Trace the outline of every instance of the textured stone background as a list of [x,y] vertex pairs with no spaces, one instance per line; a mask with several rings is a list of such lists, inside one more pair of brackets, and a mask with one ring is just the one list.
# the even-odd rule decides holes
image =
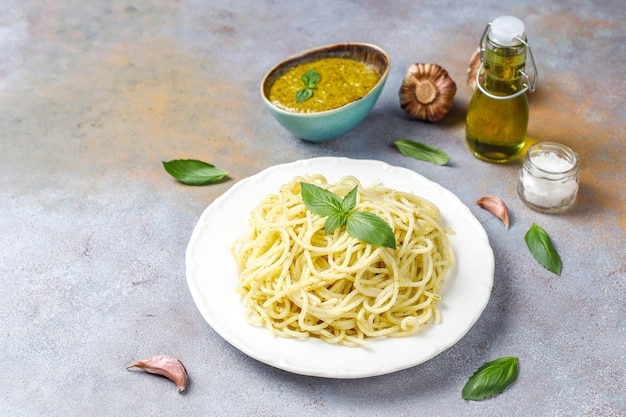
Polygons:
[[[571,1],[479,0],[474,2],[438,1],[156,1],[136,0],[131,2],[2,0],[0,6],[0,237],[1,328],[0,411],[1,416],[317,415],[352,416],[386,415],[409,416],[626,416],[625,184],[626,116],[623,97],[626,85],[626,7],[622,0]],[[317,156],[371,158],[410,168],[454,192],[486,227],[496,258],[495,283],[490,303],[477,323],[458,344],[422,365],[385,376],[354,380],[321,379],[290,374],[250,359],[222,340],[202,319],[186,286],[184,253],[193,227],[206,206],[239,180],[272,165]],[[553,140],[567,144],[579,153],[583,165],[578,206],[564,215],[543,215],[529,210],[514,192],[521,160],[505,165],[490,165],[473,158],[464,145],[464,116],[471,93],[465,82],[467,64],[487,23],[503,13],[523,18],[539,70],[538,92],[530,96],[531,115],[528,133],[532,140]],[[269,115],[259,97],[259,84],[266,71],[283,58],[310,47],[349,41],[377,43],[389,53],[392,63],[389,79],[377,105],[365,121],[339,140],[315,145],[289,136]],[[414,62],[439,63],[459,85],[453,110],[444,121],[432,125],[406,119],[396,95],[407,67]],[[481,402],[464,402],[460,389],[480,364],[506,354],[520,357],[520,377],[503,395]],[[162,168],[161,161],[181,158],[203,159],[230,172],[230,180],[210,187],[189,187],[176,183]],[[179,395],[171,381],[125,370],[131,362],[160,352],[179,356],[191,373],[187,394]],[[562,276],[553,275],[535,263],[525,246],[523,235],[535,221],[547,230],[564,262]],[[401,156],[391,144],[404,137],[443,148],[453,160],[442,168]],[[495,193],[510,205],[513,226],[506,232],[497,219],[475,205],[476,198]]]

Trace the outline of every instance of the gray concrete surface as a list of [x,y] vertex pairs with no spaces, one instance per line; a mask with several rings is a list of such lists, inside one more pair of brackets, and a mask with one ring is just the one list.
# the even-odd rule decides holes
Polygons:
[[[2,365],[0,369],[0,416],[378,416],[626,416],[625,212],[626,114],[624,106],[626,71],[626,8],[621,0],[593,1],[360,1],[161,1],[105,2],[3,0],[0,4],[0,277],[3,295],[0,310]],[[208,204],[238,181],[271,165],[318,156],[372,158],[412,169],[456,193],[484,225],[496,256],[495,284],[490,302],[475,326],[457,344],[424,364],[385,376],[353,380],[322,379],[291,374],[250,359],[221,339],[205,322],[192,301],[185,279],[185,249],[196,221]],[[531,212],[517,197],[515,187],[520,159],[506,165],[491,165],[473,158],[464,145],[465,113],[471,92],[465,81],[467,65],[487,22],[504,13],[523,18],[539,70],[538,91],[530,97],[530,138],[563,142],[578,152],[582,162],[580,200],[573,210],[560,216]],[[307,48],[347,41],[377,43],[388,52],[393,66],[380,100],[366,120],[337,141],[314,145],[290,136],[269,116],[258,95],[262,76],[281,59]],[[459,85],[454,108],[446,119],[435,125],[408,120],[400,108],[397,93],[407,67],[414,62],[439,63]],[[520,357],[520,376],[503,395],[481,402],[464,402],[460,389],[480,364],[507,354]],[[176,183],[163,169],[161,160],[201,158],[230,172],[230,180],[217,185],[193,188]],[[124,369],[131,363],[160,352],[181,358],[189,370],[190,385],[182,396],[168,380]],[[563,273],[559,277],[538,266],[526,248],[523,235],[536,222],[549,232],[563,260]],[[402,137],[441,147],[452,156],[450,165],[441,167],[402,157],[391,144]],[[510,231],[474,202],[487,193],[501,196],[509,205],[513,217]]]

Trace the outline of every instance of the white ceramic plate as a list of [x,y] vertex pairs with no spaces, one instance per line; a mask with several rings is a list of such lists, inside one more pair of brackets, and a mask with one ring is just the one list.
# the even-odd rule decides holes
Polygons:
[[[408,169],[391,166],[380,161],[327,157],[322,157],[274,166],[239,182],[218,198],[204,211],[193,231],[186,253],[187,282],[196,305],[208,324],[223,338],[245,354],[269,365],[298,374],[337,378],[357,378],[385,374],[411,367],[426,361],[453,345],[463,337],[478,319],[488,302],[493,283],[494,257],[485,231],[467,207],[453,194],[439,185]],[[442,324],[433,325],[422,334],[405,338],[383,338],[371,340],[363,347],[348,347],[328,344],[317,339],[298,340],[276,337],[264,328],[252,326],[245,320],[243,304],[235,290],[239,277],[237,266],[230,253],[230,245],[238,238],[246,234],[249,213],[265,195],[277,192],[281,185],[292,180],[296,175],[323,174],[331,183],[347,175],[355,175],[366,187],[379,180],[387,187],[416,194],[433,202],[440,208],[442,221],[457,233],[449,237],[456,256],[456,266],[449,274],[441,294],[444,299],[438,304],[442,317]]]

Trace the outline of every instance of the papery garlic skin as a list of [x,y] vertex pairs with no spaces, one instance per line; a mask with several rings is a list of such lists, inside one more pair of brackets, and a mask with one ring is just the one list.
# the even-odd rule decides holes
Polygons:
[[419,120],[424,120],[432,122],[436,122],[444,118],[453,106],[453,100],[457,89],[456,84],[450,77],[447,70],[436,64],[429,64],[415,63],[408,68],[406,74],[399,91],[400,105],[411,118]]
[[[481,64],[480,52],[480,48],[476,48],[478,49],[473,53],[468,66],[467,73],[467,84],[472,90],[476,90],[477,86],[477,74],[480,68]],[[484,81],[484,70],[482,70],[479,76],[479,80],[480,82]]]
[[179,394],[184,391],[185,391],[188,380],[188,375],[185,367],[181,361],[169,355],[156,355],[147,359],[141,360],[127,367],[127,368],[137,367],[148,373],[160,375],[165,377],[177,384]]
[[506,204],[499,198],[495,196],[486,196],[477,200],[477,204],[481,207],[487,210],[493,214],[497,217],[501,219],[507,231],[509,227],[509,210]]

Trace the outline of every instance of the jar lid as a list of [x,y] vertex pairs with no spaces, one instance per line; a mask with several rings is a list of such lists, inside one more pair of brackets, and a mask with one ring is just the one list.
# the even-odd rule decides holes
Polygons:
[[519,18],[512,16],[500,16],[491,23],[489,35],[490,39],[496,44],[504,46],[512,46],[519,45],[520,43],[519,39],[524,39],[525,24]]

